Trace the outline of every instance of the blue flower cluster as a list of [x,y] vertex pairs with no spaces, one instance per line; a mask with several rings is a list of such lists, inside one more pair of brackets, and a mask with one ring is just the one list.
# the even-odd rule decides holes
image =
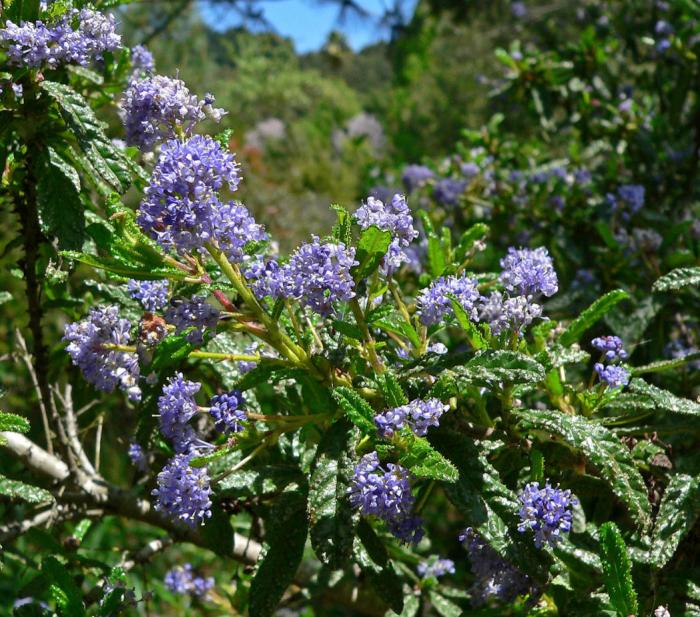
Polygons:
[[478,320],[476,305],[480,297],[477,280],[464,275],[460,277],[454,276],[441,277],[432,282],[426,289],[422,290],[417,299],[418,314],[422,323],[427,326],[439,323],[454,314],[449,296],[454,296],[473,320]]
[[165,313],[164,317],[168,323],[174,325],[178,334],[187,331],[186,339],[194,345],[202,345],[205,329],[215,330],[220,318],[220,311],[205,301],[204,297],[195,296],[191,300],[174,303]]
[[176,453],[187,453],[195,446],[196,434],[189,422],[199,409],[194,397],[201,387],[199,383],[185,380],[182,373],[177,373],[171,377],[163,388],[162,393],[158,400],[160,427],[162,434],[171,441]]
[[[626,386],[629,382],[630,376],[629,370],[622,366],[613,364],[604,365],[602,362],[598,362],[594,365],[594,369],[603,383],[612,388],[618,388]],[[629,356],[624,349],[622,340],[616,336],[606,336],[596,338],[591,341],[592,346],[603,353],[603,359],[607,362],[617,362],[625,359]]]
[[146,311],[153,312],[162,309],[168,302],[169,280],[151,281],[139,281],[131,279],[127,283],[128,292],[132,298],[138,300]]
[[139,471],[144,472],[148,469],[148,460],[146,454],[143,449],[138,443],[132,442],[129,446],[127,453],[132,463]]
[[443,558],[438,558],[422,561],[417,568],[418,574],[423,578],[435,577],[436,578],[449,574],[455,574],[455,565],[452,560]]
[[503,270],[500,276],[500,281],[506,290],[513,295],[532,297],[542,294],[549,297],[555,294],[558,290],[558,281],[552,260],[546,248],[542,247],[531,249],[510,247],[506,256],[500,260],[500,264]]
[[350,503],[365,516],[375,516],[384,521],[395,536],[406,543],[418,543],[423,536],[422,519],[411,515],[415,500],[411,492],[408,471],[399,465],[387,464],[385,469],[380,466],[379,456],[375,451],[362,457],[356,467],[348,490]]
[[605,196],[607,202],[613,210],[622,209],[623,218],[628,218],[638,212],[643,208],[645,201],[645,187],[641,185],[622,185],[617,188],[617,193],[609,193]]
[[434,172],[427,167],[422,165],[414,165],[405,166],[402,175],[402,181],[408,193],[410,193],[424,185],[435,176]]
[[182,566],[178,566],[173,568],[167,572],[164,578],[164,582],[167,589],[174,593],[182,595],[190,594],[204,600],[210,591],[214,586],[215,582],[213,577],[203,577],[195,574],[190,563],[187,563]]
[[444,178],[435,183],[433,191],[433,195],[435,199],[440,205],[447,206],[457,206],[461,197],[468,185],[468,181],[464,180],[449,178]]
[[231,392],[213,396],[210,403],[210,408],[209,412],[215,423],[216,429],[222,433],[234,433],[242,431],[248,416],[242,407],[245,402],[242,392],[238,390],[229,391]]
[[553,547],[563,539],[563,535],[571,530],[572,518],[571,506],[577,503],[576,499],[572,498],[570,490],[563,490],[546,483],[542,489],[537,481],[526,485],[519,496],[521,507],[519,514],[521,521],[518,526],[518,531],[523,532],[530,530],[534,531],[534,540],[536,548],[541,548],[545,543]]
[[520,331],[542,315],[542,306],[531,301],[525,296],[505,297],[501,292],[493,292],[486,296],[482,296],[477,306],[478,310],[478,320],[488,324],[492,333],[497,336],[506,331]]
[[226,185],[232,191],[236,189],[240,181],[239,166],[232,155],[215,140],[207,136],[196,135],[187,141],[171,140],[164,144],[139,209],[138,224],[166,250],[174,249],[181,253],[202,249],[207,242],[215,243],[232,261],[241,262],[244,256],[244,247],[249,242],[260,242],[268,239],[262,226],[257,224],[244,206],[235,202],[223,203],[219,197],[219,193]]
[[518,569],[506,561],[471,528],[466,528],[459,536],[459,541],[465,544],[475,581],[470,590],[473,606],[478,607],[495,598],[505,603],[511,603],[517,596],[527,594],[530,590],[531,584],[529,578]]
[[135,76],[151,74],[155,69],[155,62],[152,53],[143,45],[136,45],[131,50],[131,64]]
[[355,213],[355,217],[360,227],[364,230],[371,226],[375,226],[384,231],[389,231],[392,236],[392,241],[384,258],[382,266],[383,272],[388,275],[409,260],[404,250],[418,235],[418,231],[413,228],[413,218],[405,197],[399,194],[395,194],[390,201],[384,202],[372,196],[368,197],[366,201]]
[[449,405],[443,404],[439,399],[431,398],[424,401],[419,399],[413,400],[409,404],[387,410],[383,413],[375,416],[374,420],[381,438],[391,438],[398,431],[407,426],[418,436],[425,436],[430,426],[438,426],[440,416],[449,409]]
[[[121,47],[121,37],[115,33],[115,19],[113,15],[106,15],[86,8],[81,10],[71,9],[56,23],[48,25],[41,21],[15,23],[8,21],[0,32],[0,41],[7,47],[6,52],[11,63],[18,66],[37,68],[45,66],[50,69],[55,69],[65,64],[75,64],[83,66],[100,59],[105,51],[113,51]],[[72,27],[77,21],[77,28]]]
[[142,397],[139,385],[140,370],[136,353],[105,349],[104,344],[127,345],[130,341],[130,333],[131,325],[129,320],[120,318],[117,306],[91,308],[86,319],[65,326],[63,340],[68,343],[66,348],[74,364],[80,368],[86,380],[100,390],[107,392],[113,391],[117,386],[126,392],[130,400],[138,401]]
[[[136,146],[143,151],[150,150],[156,142],[174,138],[183,134],[190,135],[196,124],[209,116],[218,121],[223,115],[224,111],[213,107],[214,99],[212,95],[207,95],[204,100],[199,100],[197,96],[193,95],[182,80],[159,75],[138,79],[132,79],[121,103],[127,143]],[[152,55],[150,59],[140,50],[134,58],[136,62],[144,62],[152,67]]]
[[165,514],[173,520],[181,521],[192,527],[197,523],[204,524],[205,520],[211,517],[211,490],[210,481],[206,467],[194,468],[189,465],[193,454],[176,454],[166,465],[157,476],[157,487],[152,491],[152,495],[156,498],[155,509]]

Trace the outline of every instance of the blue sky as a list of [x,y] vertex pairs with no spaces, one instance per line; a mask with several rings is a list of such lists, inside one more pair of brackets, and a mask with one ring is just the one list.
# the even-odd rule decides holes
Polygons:
[[[297,52],[305,52],[319,49],[325,42],[329,33],[333,30],[340,30],[345,34],[351,47],[356,50],[386,37],[388,33],[379,28],[376,19],[363,20],[351,17],[341,24],[337,20],[338,12],[336,7],[311,0],[263,0],[260,4],[266,18],[278,33],[293,38]],[[220,30],[240,24],[240,18],[231,11],[223,8],[210,6],[205,0],[201,0],[200,4],[203,17],[210,26]],[[384,10],[393,0],[357,0],[361,6],[376,18],[382,14]],[[415,0],[407,0],[406,9],[415,4]]]

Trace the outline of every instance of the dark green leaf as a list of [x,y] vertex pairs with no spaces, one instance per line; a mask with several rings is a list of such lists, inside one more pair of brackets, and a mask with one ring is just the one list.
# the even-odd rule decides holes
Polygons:
[[629,298],[629,294],[623,290],[618,289],[609,292],[600,298],[596,300],[593,304],[583,311],[579,317],[573,321],[561,336],[560,341],[563,345],[568,346],[578,341],[585,331],[592,327],[596,323],[614,306],[622,300]]
[[306,375],[306,373],[300,369],[281,366],[279,362],[262,358],[255,367],[243,375],[236,385],[236,388],[240,390],[247,390],[264,383],[277,383],[286,379],[291,379]]
[[218,555],[225,557],[229,557],[233,554],[234,541],[233,529],[230,520],[230,514],[228,514],[219,506],[215,505],[212,509],[212,515],[206,522],[201,531],[202,536],[208,548]]
[[374,411],[368,403],[356,392],[350,388],[342,387],[337,387],[332,392],[332,396],[351,421],[366,435],[374,435],[376,432],[376,427],[374,423]]
[[187,334],[183,333],[178,335],[171,335],[164,338],[158,345],[155,350],[149,370],[159,372],[168,367],[177,365],[188,357],[189,353],[195,349],[195,346],[186,339]]
[[469,343],[474,350],[479,350],[488,348],[488,343],[481,333],[476,325],[470,320],[469,316],[462,306],[455,297],[450,297],[450,301],[452,305],[455,315],[461,327],[465,332]]
[[13,499],[18,499],[35,504],[50,502],[54,499],[51,493],[44,489],[26,484],[20,481],[9,479],[0,473],[0,494]]
[[631,571],[631,564],[624,541],[616,525],[610,521],[600,526],[600,552],[603,571],[603,576],[610,600],[620,617],[626,617],[637,614],[637,596],[633,586]]
[[675,269],[659,278],[653,285],[652,290],[655,292],[662,292],[680,289],[686,287],[697,287],[700,283],[700,267],[684,267]]
[[74,580],[64,566],[55,557],[48,557],[43,561],[42,569],[49,581],[49,592],[57,607],[61,617],[83,617],[86,615],[82,601],[82,595]]
[[629,386],[631,392],[642,396],[653,403],[654,407],[658,409],[678,414],[695,416],[700,417],[700,404],[688,399],[678,397],[670,392],[647,383],[641,379],[633,379]]
[[376,378],[386,405],[390,408],[394,408],[408,404],[409,400],[396,377],[391,371],[387,370],[382,375]]
[[354,541],[354,553],[355,559],[362,569],[380,599],[386,603],[395,612],[400,614],[403,609],[403,592],[401,580],[398,576],[391,560],[380,563],[375,562],[370,551],[365,546],[360,536]]
[[352,227],[352,216],[344,207],[334,204],[330,207],[337,213],[337,221],[332,230],[333,236],[336,240],[343,243],[347,246],[350,246],[352,235],[351,231]]
[[406,451],[400,455],[400,463],[409,469],[415,476],[450,482],[455,482],[458,478],[458,471],[452,463],[432,447],[425,438],[415,436],[407,431],[403,436],[406,442]]
[[355,339],[360,341],[364,340],[362,332],[356,325],[345,321],[334,319],[332,323],[334,328],[347,337]]
[[463,614],[463,610],[457,605],[436,591],[431,590],[429,594],[431,604],[437,613],[443,617],[459,617]]

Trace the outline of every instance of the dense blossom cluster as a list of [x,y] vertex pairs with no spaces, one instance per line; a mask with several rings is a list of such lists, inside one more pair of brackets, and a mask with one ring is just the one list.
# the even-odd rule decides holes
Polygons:
[[156,498],[155,509],[164,513],[174,520],[183,522],[190,526],[199,523],[203,524],[207,518],[211,517],[211,490],[209,477],[206,467],[195,468],[190,466],[191,454],[176,454],[166,465],[157,476],[157,487],[152,491],[152,495]]
[[254,221],[244,206],[235,202],[223,203],[218,193],[225,187],[235,191],[240,181],[239,167],[232,154],[228,152],[215,140],[207,136],[196,135],[187,141],[171,140],[163,145],[139,210],[138,224],[166,250],[174,249],[181,253],[203,249],[207,243],[217,244],[232,261],[241,262],[244,256],[243,247],[249,242],[261,242],[268,239],[264,229]]
[[500,276],[500,280],[506,290],[512,294],[526,296],[536,296],[542,294],[549,297],[555,294],[558,290],[558,279],[550,256],[544,247],[533,249],[522,248],[518,249],[511,247],[505,257],[501,259],[500,264],[503,270]]
[[547,483],[541,488],[538,482],[533,482],[525,486],[519,497],[521,504],[519,514],[521,521],[518,526],[520,533],[531,529],[534,533],[534,540],[536,548],[541,548],[545,543],[553,547],[563,539],[563,534],[570,532],[572,521],[572,505],[577,503],[576,499],[572,498],[570,490],[562,490]]
[[146,454],[143,449],[138,443],[132,442],[129,446],[127,453],[130,459],[132,464],[140,471],[146,471],[148,467],[148,460]]
[[641,185],[623,185],[618,187],[616,193],[607,193],[606,200],[609,205],[614,211],[621,210],[624,218],[628,218],[637,213],[644,207],[645,199],[645,187]]
[[506,297],[499,292],[493,292],[487,296],[482,296],[477,306],[478,312],[478,320],[489,325],[492,334],[499,335],[505,331],[511,331],[518,332],[538,318],[542,316],[542,307],[524,296]]
[[205,301],[205,297],[195,296],[191,300],[175,302],[165,313],[164,317],[168,323],[174,325],[178,334],[187,331],[186,339],[193,344],[198,345],[203,342],[205,329],[215,329],[220,318],[220,311]]
[[398,431],[407,426],[418,436],[425,436],[430,426],[438,426],[440,417],[449,409],[449,405],[443,404],[438,399],[433,398],[425,400],[415,399],[408,404],[387,410],[383,413],[375,416],[374,420],[380,435],[385,438],[390,438]]
[[100,390],[108,392],[113,391],[117,386],[126,392],[130,400],[141,400],[141,391],[139,384],[140,370],[136,353],[105,349],[103,345],[127,345],[130,341],[131,323],[126,319],[120,318],[117,306],[91,308],[87,318],[81,321],[66,325],[63,340],[68,343],[66,348],[74,364],[80,368],[85,379]]
[[394,535],[403,541],[409,543],[417,543],[423,535],[421,519],[411,515],[415,500],[411,492],[408,471],[399,465],[387,464],[385,469],[381,467],[378,455],[375,451],[362,457],[355,469],[348,492],[351,504],[365,516],[375,516],[383,520]]
[[396,193],[391,199],[384,202],[372,196],[368,197],[366,201],[355,213],[355,217],[362,230],[375,226],[384,231],[389,231],[392,236],[392,240],[383,262],[383,271],[388,274],[409,260],[404,250],[414,239],[418,237],[418,233],[413,226],[413,217],[404,196]]
[[201,384],[184,379],[183,373],[177,373],[171,377],[163,388],[162,394],[158,400],[160,426],[162,434],[171,441],[176,452],[181,453],[187,452],[193,447],[196,438],[195,431],[189,423],[198,410],[194,396],[201,389]]
[[618,360],[623,360],[627,358],[629,354],[624,350],[622,341],[618,336],[609,335],[607,336],[599,337],[595,338],[591,341],[591,345],[596,349],[603,352],[603,356],[606,361],[611,362]]
[[425,325],[433,325],[454,314],[450,296],[454,296],[472,319],[478,319],[477,302],[480,297],[476,279],[464,275],[460,277],[454,276],[441,277],[432,282],[430,286],[422,290],[417,300],[418,312],[421,322]]
[[[150,150],[157,142],[174,138],[182,134],[189,135],[196,124],[208,116],[218,120],[223,116],[223,110],[213,108],[214,97],[207,94],[204,100],[199,100],[197,96],[192,94],[182,80],[159,75],[138,79],[133,79],[126,91],[122,103],[123,118],[127,143],[139,147],[142,151]],[[144,62],[151,69],[138,68],[147,72],[152,69],[152,55],[150,60],[141,49],[135,56],[136,62]]]
[[625,386],[629,383],[630,375],[629,370],[622,366],[614,365],[605,365],[601,363],[595,363],[594,368],[601,381],[611,388],[620,388]]
[[409,165],[404,168],[402,175],[402,181],[408,193],[412,192],[425,184],[435,176],[434,172],[427,167],[422,165]]
[[444,178],[435,183],[433,191],[433,196],[438,203],[444,206],[455,206],[459,204],[459,201],[467,186],[468,182],[464,180],[449,178]]
[[155,69],[155,62],[152,53],[143,45],[136,45],[131,50],[131,59],[132,69],[138,74],[151,74]]
[[187,563],[182,566],[177,566],[168,571],[164,578],[165,585],[171,592],[182,595],[189,594],[197,597],[201,599],[205,598],[210,590],[214,587],[215,582],[213,577],[203,577],[195,574],[191,564]]
[[213,396],[211,400],[209,413],[214,420],[216,429],[220,432],[225,433],[234,433],[242,431],[247,418],[246,411],[242,408],[245,402],[242,392],[237,390],[232,391],[218,395]]
[[496,598],[505,603],[511,603],[517,596],[527,594],[530,590],[531,584],[528,577],[515,567],[507,562],[471,528],[467,528],[459,535],[459,540],[465,544],[475,581],[470,590],[472,603],[475,607],[483,605],[492,598]]
[[[620,361],[625,359],[629,356],[624,348],[622,340],[616,336],[606,336],[596,338],[591,341],[592,346],[603,353],[603,360],[611,363]],[[630,373],[625,367],[617,365],[611,364],[606,365],[602,362],[598,362],[594,365],[594,369],[598,375],[599,379],[608,386],[614,388],[618,388],[623,387],[629,383]]]
[[423,578],[435,577],[436,578],[449,574],[455,574],[455,564],[451,559],[439,558],[423,561],[417,567],[418,574]]
[[153,281],[138,281],[133,279],[128,281],[127,287],[129,293],[132,298],[139,301],[145,310],[152,312],[159,310],[167,304],[169,289],[169,280]]
[[58,22],[48,25],[42,21],[14,23],[9,20],[0,31],[0,41],[5,46],[10,62],[18,66],[37,68],[45,66],[54,70],[64,64],[74,64],[85,66],[94,61],[101,59],[104,52],[113,51],[121,47],[121,37],[115,33],[115,16],[103,14],[86,8],[81,10],[71,9]]

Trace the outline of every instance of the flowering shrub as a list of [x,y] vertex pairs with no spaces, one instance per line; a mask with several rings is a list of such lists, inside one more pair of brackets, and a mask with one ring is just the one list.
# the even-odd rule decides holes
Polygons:
[[[207,603],[256,617],[274,614],[279,605],[328,615],[327,601],[354,614],[649,615],[662,604],[681,614],[694,614],[697,601],[696,540],[700,493],[696,454],[671,462],[696,436],[700,404],[651,382],[660,374],[686,371],[695,355],[636,364],[632,341],[609,315],[638,290],[609,289],[585,308],[561,291],[570,259],[528,238],[492,234],[483,219],[463,226],[453,237],[441,210],[421,211],[418,196],[369,197],[352,209],[334,205],[337,224],[282,256],[263,227],[233,195],[245,178],[224,134],[206,137],[193,131],[207,113],[220,117],[210,94],[201,100],[178,79],[157,75],[146,49],[120,50],[112,20],[86,9],[13,2],[1,37],[10,81],[22,91],[2,95],[4,182],[26,235],[24,270],[37,366],[47,368],[37,275],[49,260],[84,292],[77,299],[53,288],[53,305],[71,316],[53,353],[63,359],[61,375],[35,374],[47,448],[38,444],[42,434],[23,417],[1,413],[2,445],[16,466],[0,477],[0,493],[12,501],[0,533],[2,543],[38,551],[13,550],[6,566],[23,591],[16,598],[41,614],[80,615],[143,611],[152,594],[140,583],[140,569],[175,544],[208,550],[207,564],[170,563],[158,588],[166,600],[186,601],[206,612]],[[480,150],[464,172],[501,206],[493,179],[507,174],[516,200],[523,179]],[[588,175],[551,169],[531,173],[522,194],[562,182],[580,200],[588,194]],[[623,184],[606,200],[633,218],[646,197],[643,190]],[[128,146],[109,140],[92,107],[117,107]],[[103,438],[112,458],[134,466],[128,486],[99,464]],[[429,169],[411,165],[403,175],[409,191],[429,190],[435,177]],[[124,546],[114,546],[106,535],[109,515],[135,530]],[[696,282],[694,269],[664,275],[655,285],[658,292]],[[454,208],[470,183],[434,186],[441,205]],[[102,431],[111,414],[128,439],[123,443]],[[136,211],[124,203],[128,189],[140,196]],[[99,406],[110,391],[118,405],[107,412]],[[62,543],[38,529],[50,521]],[[45,259],[31,243],[41,232]]]

